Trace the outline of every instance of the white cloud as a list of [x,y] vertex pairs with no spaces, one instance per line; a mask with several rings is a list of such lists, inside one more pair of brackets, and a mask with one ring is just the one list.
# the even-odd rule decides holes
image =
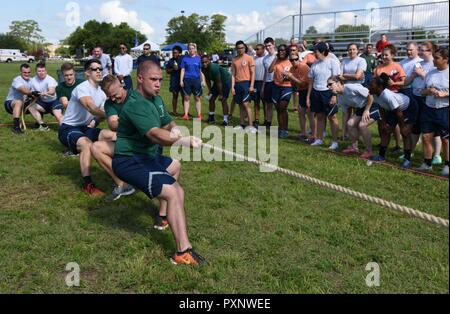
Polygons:
[[103,3],[100,8],[100,16],[107,22],[117,25],[123,22],[128,23],[131,27],[136,29],[142,33],[149,37],[154,34],[154,29],[146,22],[138,18],[138,13],[135,11],[128,11],[121,6],[121,1],[117,0]]

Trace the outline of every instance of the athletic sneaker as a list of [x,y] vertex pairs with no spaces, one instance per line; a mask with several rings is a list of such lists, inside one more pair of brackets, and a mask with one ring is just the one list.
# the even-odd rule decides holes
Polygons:
[[445,166],[441,172],[441,174],[440,172],[441,176],[445,176],[448,177],[449,175],[449,166]]
[[405,169],[409,169],[411,166],[411,161],[405,159],[401,165],[401,167]]
[[89,194],[94,197],[102,196],[106,194],[105,193],[99,189],[92,183],[89,184],[85,185],[84,186],[82,190],[82,191]]
[[396,154],[401,153],[402,151],[401,147],[397,146],[391,149],[391,153]]
[[338,150],[339,146],[338,142],[333,142],[331,146],[330,145],[329,150],[336,151]]
[[417,171],[424,172],[431,172],[433,170],[432,166],[429,166],[425,163],[423,163],[420,167],[416,168]]
[[372,154],[374,153],[370,152],[367,151],[363,153],[360,157],[360,158],[365,159],[369,159],[374,155]]
[[46,132],[50,131],[50,127],[49,129],[48,125],[44,124],[41,124],[38,129],[38,131],[45,132]]
[[224,120],[221,125],[222,126],[226,127],[226,126],[230,125],[228,124],[230,123]]
[[432,164],[434,166],[441,165],[443,163],[442,158],[440,155],[436,155],[433,157]]
[[317,140],[315,138],[311,137],[312,138],[309,138],[305,141],[307,142],[305,143],[312,144]]
[[13,127],[12,130],[13,133],[17,135],[22,135],[24,133],[21,129],[20,127]]
[[[405,155],[404,154],[400,156],[399,159],[399,160],[403,162],[405,159]],[[411,158],[414,157],[414,154],[411,154]]]
[[345,149],[342,152],[345,154],[357,154],[359,153],[359,149],[354,147],[349,147]]
[[278,133],[278,137],[282,139],[285,139],[289,137],[289,132],[286,130],[280,130]]
[[201,115],[198,115],[196,119],[202,120],[203,118],[204,117],[200,114]]
[[374,156],[370,158],[371,161],[380,162],[385,162],[386,160],[386,158],[382,156],[378,155],[376,156]]
[[234,131],[239,132],[244,130],[244,128],[242,126],[238,125],[239,126],[235,126],[233,129]]
[[79,154],[75,154],[70,150],[68,151],[65,152],[65,154],[64,152],[62,156],[65,158],[79,157]]
[[299,141],[305,143],[307,143],[308,139],[308,137],[304,135],[299,135],[298,138]]
[[169,228],[169,221],[168,223],[167,217],[163,217],[157,214],[155,218],[154,229],[161,231],[163,231]]
[[214,115],[209,115],[208,118],[207,123],[215,123],[215,119]]
[[183,265],[196,266],[203,265],[207,264],[207,261],[201,256],[192,249],[190,249],[182,253],[177,253],[170,259],[173,265]]
[[189,115],[185,115],[180,119],[187,121],[189,120]]
[[255,120],[253,124],[254,128],[258,129],[256,128],[258,128],[260,123],[259,124],[259,120]]
[[313,146],[319,146],[323,145],[323,141],[319,139],[317,139],[310,145]]
[[113,190],[112,194],[106,197],[106,201],[115,201],[119,199],[123,196],[128,196],[134,194],[136,191],[133,186],[126,184],[125,183],[123,187],[117,187]]
[[246,128],[246,132],[250,134],[257,134],[258,132],[258,130],[254,127],[251,126]]

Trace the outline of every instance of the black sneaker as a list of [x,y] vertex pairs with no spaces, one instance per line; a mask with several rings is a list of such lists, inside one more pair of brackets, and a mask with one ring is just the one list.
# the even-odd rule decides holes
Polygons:
[[257,129],[259,126],[259,120],[255,120],[253,126]]
[[228,122],[224,120],[221,125],[225,127],[229,125],[229,123]]
[[208,123],[215,123],[215,116],[213,115],[209,115],[207,122]]
[[157,214],[155,218],[154,229],[161,231],[163,231],[169,228],[169,221],[168,223],[167,217],[163,217]]
[[22,135],[24,133],[21,129],[20,127],[13,127],[12,130],[13,133],[17,135]]
[[402,151],[401,147],[397,146],[391,149],[391,151],[392,154],[398,154],[402,153]]

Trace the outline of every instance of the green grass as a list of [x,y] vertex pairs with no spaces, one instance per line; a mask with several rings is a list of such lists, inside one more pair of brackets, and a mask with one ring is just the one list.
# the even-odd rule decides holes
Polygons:
[[[21,137],[13,136],[7,127],[0,128],[0,292],[9,293],[316,293],[449,293],[449,229],[440,227],[279,174],[264,174],[254,165],[240,162],[226,163],[184,162],[181,182],[186,192],[186,207],[190,237],[197,250],[209,260],[210,266],[200,268],[173,267],[168,260],[175,247],[171,234],[158,232],[152,229],[152,216],[158,206],[140,193],[111,204],[92,199],[80,192],[81,184],[77,159],[63,159],[61,153],[65,150],[57,139],[56,126],[48,133],[39,133],[31,130]],[[292,139],[280,141],[280,166],[379,197],[448,219],[448,182],[421,176],[388,167],[375,166],[368,168],[363,161],[331,154],[324,149],[318,149],[299,144]],[[19,65],[0,64],[0,98],[4,99]],[[81,266],[81,287],[70,289],[65,284],[65,265],[75,261]],[[370,262],[378,262],[381,268],[381,287],[367,288],[365,266]],[[92,176],[101,188],[110,192],[114,184],[95,163]],[[0,123],[9,123],[11,118],[1,109]],[[291,113],[291,129],[297,131],[297,118]],[[166,83],[162,96],[171,110]],[[55,75],[57,64],[50,64],[50,74]]]

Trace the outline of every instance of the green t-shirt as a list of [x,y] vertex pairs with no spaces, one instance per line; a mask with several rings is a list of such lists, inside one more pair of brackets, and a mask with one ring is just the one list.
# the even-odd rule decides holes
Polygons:
[[211,63],[208,70],[203,70],[206,79],[213,82],[215,85],[215,82],[219,76],[223,85],[232,83],[231,82],[231,75],[228,71],[228,70],[215,63]]
[[120,116],[122,110],[124,105],[128,100],[130,95],[130,92],[127,92],[127,95],[125,101],[122,103],[118,103],[114,102],[109,99],[106,101],[104,106],[106,117],[108,118],[112,116]]
[[366,53],[362,53],[364,54],[361,54],[361,58],[363,58],[365,59],[367,64],[367,68],[366,73],[373,73],[374,69],[377,67],[378,63],[376,59],[373,55],[367,55]]
[[159,146],[150,141],[145,135],[153,128],[160,128],[171,123],[172,119],[164,105],[162,100],[159,96],[149,100],[145,99],[142,95],[135,91],[130,91],[127,100],[123,106],[120,116],[120,121],[117,133],[117,140],[115,148],[115,155],[130,156],[138,154],[148,155],[152,157],[156,156],[158,152]]
[[77,79],[74,84],[75,85],[69,86],[67,86],[66,82],[59,83],[56,89],[57,96],[58,100],[63,97],[65,97],[69,100],[71,99],[72,91],[80,84],[84,82],[85,81],[81,80]]

